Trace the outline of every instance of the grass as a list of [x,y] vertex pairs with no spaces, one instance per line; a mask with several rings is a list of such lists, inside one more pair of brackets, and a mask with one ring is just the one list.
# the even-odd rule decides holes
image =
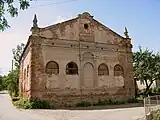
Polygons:
[[14,98],[14,100],[12,97],[12,102],[14,105],[15,106],[18,108],[29,109],[49,109],[54,108],[53,102],[47,101],[42,101],[37,99],[33,100],[24,99],[22,98],[18,99]]
[[84,100],[79,103],[76,104],[76,107],[83,107],[96,106],[112,105],[119,105],[129,103],[138,103],[138,101],[137,100],[133,98],[134,99],[129,99],[126,101],[119,101],[115,99],[111,99],[97,100],[99,101],[95,103],[91,103],[87,101],[84,101]]
[[[56,102],[50,101],[44,101],[36,99],[32,100],[25,99],[23,98],[15,97],[11,96],[13,105],[17,107],[17,108],[30,109],[50,109],[54,108],[54,103]],[[134,98],[133,99],[129,99],[126,101],[119,101],[115,99],[109,99],[97,100],[99,101],[94,103],[92,102],[86,101],[84,100],[76,104],[76,107],[83,107],[96,106],[111,105],[119,105],[129,103],[138,103],[138,100]],[[67,108],[70,107],[72,106],[70,105],[65,105],[63,106]]]

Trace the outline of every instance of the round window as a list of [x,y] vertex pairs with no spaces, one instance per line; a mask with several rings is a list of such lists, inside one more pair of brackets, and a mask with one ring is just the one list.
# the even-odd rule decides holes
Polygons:
[[88,29],[89,25],[88,27],[88,24],[84,24],[84,28],[87,29]]

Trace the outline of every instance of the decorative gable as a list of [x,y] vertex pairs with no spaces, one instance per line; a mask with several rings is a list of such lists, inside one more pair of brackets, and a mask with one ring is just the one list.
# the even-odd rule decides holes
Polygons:
[[85,12],[81,15],[79,15],[79,40],[84,41],[94,41],[94,28],[93,19],[93,15],[92,17],[89,13]]
[[[84,13],[77,15],[79,16],[75,18],[64,22],[53,25],[43,28],[33,28],[32,30],[32,34],[46,38],[52,38],[64,40],[84,41],[96,42],[100,43],[115,44],[119,44],[122,40],[126,39],[102,24],[93,18],[89,13],[85,12]],[[129,39],[128,37],[127,39]]]

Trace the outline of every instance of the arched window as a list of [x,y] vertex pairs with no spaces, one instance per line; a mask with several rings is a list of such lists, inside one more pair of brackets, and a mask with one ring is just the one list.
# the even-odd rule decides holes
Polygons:
[[24,79],[23,77],[24,81],[26,78],[26,69],[24,69],[24,77],[23,75]]
[[114,71],[114,76],[124,76],[123,66],[122,68],[122,66],[117,64],[116,66],[115,64]]
[[55,75],[59,74],[59,65],[54,61],[49,61],[46,65],[46,73],[49,74],[55,74]]
[[77,64],[73,62],[69,62],[66,66],[66,74],[69,75],[73,75],[78,74],[78,68]]
[[99,76],[103,75],[108,76],[109,74],[109,70],[107,65],[103,63],[99,65],[98,70],[98,74]]
[[27,65],[27,77],[28,79],[29,71],[29,65]]

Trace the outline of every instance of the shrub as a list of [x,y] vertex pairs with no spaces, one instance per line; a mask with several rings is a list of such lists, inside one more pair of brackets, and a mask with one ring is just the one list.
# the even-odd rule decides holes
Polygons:
[[153,89],[151,88],[149,89],[147,94],[152,95],[153,91]]
[[108,103],[110,105],[115,105],[124,104],[126,102],[122,101],[119,101],[115,99],[111,100],[113,99],[109,99],[108,102],[105,103]]
[[152,113],[152,120],[159,120],[160,116],[160,109],[150,112]]
[[160,86],[158,89],[157,87],[157,92],[160,93]]
[[152,92],[155,93],[160,93],[160,87],[156,88],[156,87],[152,89]]
[[76,107],[88,107],[92,105],[87,101],[81,101],[81,102],[76,104]]
[[[119,101],[115,99],[111,100],[113,99],[109,99],[101,100],[99,99],[97,103],[93,103],[93,107],[94,106],[98,106],[109,105],[115,105],[124,104],[125,102],[123,101]],[[76,104],[76,107],[87,107],[92,105],[92,104],[87,101],[81,101],[81,102]]]
[[20,101],[16,101],[16,103],[14,105],[20,108],[29,109],[47,109],[54,108],[54,106],[51,102],[47,101],[42,101],[37,99],[33,100],[23,99],[18,100]]
[[101,100],[99,99],[97,103],[95,103],[95,107],[97,105],[105,105],[106,103],[105,102],[107,101]]
[[29,102],[31,106],[31,109],[34,109],[32,108],[37,109],[42,109],[43,108],[44,109],[51,108],[49,102],[47,101],[43,101],[36,99],[37,100],[32,100]]
[[157,93],[158,91],[158,89],[157,88],[153,88],[153,93]]
[[24,108],[25,103],[26,101],[26,99],[20,99],[17,101],[13,101],[13,98],[12,100],[13,104],[17,107],[20,108]]
[[136,97],[137,102],[138,101],[142,101],[143,100],[143,96],[141,95],[138,97]]
[[125,102],[130,103],[138,103],[138,100],[134,98],[130,98]]

